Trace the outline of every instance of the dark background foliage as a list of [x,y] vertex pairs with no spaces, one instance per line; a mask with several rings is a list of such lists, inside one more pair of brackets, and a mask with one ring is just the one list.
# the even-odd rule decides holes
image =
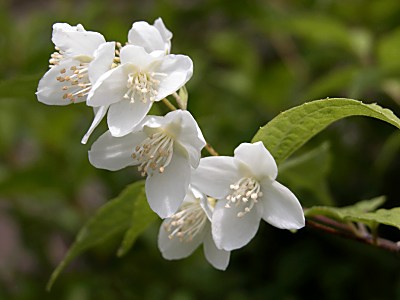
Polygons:
[[[305,228],[294,234],[263,224],[255,239],[246,247],[232,253],[230,266],[226,272],[216,271],[206,263],[201,250],[183,261],[171,262],[161,259],[156,242],[158,223],[149,228],[125,257],[115,258],[119,238],[93,249],[73,262],[61,276],[50,293],[45,292],[46,281],[73,241],[79,229],[101,205],[118,194],[125,186],[139,178],[134,168],[112,173],[94,168],[88,163],[87,154],[91,142],[105,130],[105,123],[98,129],[87,145],[80,145],[80,139],[92,121],[92,111],[83,104],[64,107],[46,106],[36,101],[35,93],[38,81],[47,69],[49,56],[54,50],[51,41],[51,27],[54,22],[82,23],[86,29],[103,33],[107,40],[126,42],[128,30],[134,21],[145,20],[151,23],[160,15],[174,35],[172,52],[187,54],[194,60],[195,74],[188,84],[190,110],[198,121],[207,139],[222,154],[230,155],[239,143],[250,140],[257,130],[280,112],[306,101],[329,97],[346,97],[359,99],[369,103],[376,102],[400,115],[400,2],[396,0],[356,1],[311,0],[239,1],[224,0],[112,1],[4,1],[0,2],[0,299],[58,299],[75,300],[98,299],[379,299],[400,299],[400,259],[393,254]],[[387,195],[386,209],[399,205],[400,192],[398,184],[400,136],[393,127],[372,119],[350,118],[336,123],[314,138],[295,155],[300,155],[328,141],[321,166],[302,166],[295,175],[277,178],[294,189],[304,206],[324,203],[327,198],[340,206],[381,195]],[[326,169],[318,184],[299,184],[299,178],[310,176],[320,167]],[[399,231],[382,227],[381,234],[394,240],[400,240]],[[321,180],[329,188],[321,191]]]

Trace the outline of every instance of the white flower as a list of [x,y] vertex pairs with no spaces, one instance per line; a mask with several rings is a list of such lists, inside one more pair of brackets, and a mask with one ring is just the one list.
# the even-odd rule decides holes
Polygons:
[[[142,47],[149,53],[153,52],[153,55],[165,55],[170,53],[172,33],[166,28],[161,18],[157,18],[152,26],[147,23],[143,21],[135,22],[132,27],[128,34],[128,43],[133,45]],[[109,107],[109,105],[106,106],[94,107],[95,117],[92,124],[87,132],[83,138],[81,142],[85,144],[91,134],[106,114]]]
[[164,258],[169,260],[180,259],[187,257],[193,253],[195,249],[203,243],[203,248],[205,256],[208,262],[216,268],[220,270],[225,270],[229,264],[230,252],[223,250],[217,248],[211,234],[211,218],[215,201],[214,199],[209,198],[191,186],[179,210],[172,216],[164,220],[160,228],[158,238],[158,246]]
[[136,46],[140,46],[144,48],[146,52],[150,53],[154,51],[161,51],[165,54],[170,54],[172,33],[166,28],[161,18],[155,19],[154,25],[151,25],[146,22],[142,21],[137,22],[133,23],[132,27],[128,34],[128,43]]
[[106,42],[103,36],[99,33],[85,30],[82,25],[72,26],[65,23],[57,23],[53,25],[53,31],[52,40],[55,45],[57,51],[51,55],[50,64],[50,68],[39,82],[38,89],[36,93],[39,101],[51,105],[67,105],[71,103],[84,102],[93,84],[97,79],[101,75],[110,69],[115,55],[115,42]]
[[171,216],[179,207],[186,195],[191,178],[191,169],[198,166],[201,154],[201,149],[206,145],[203,136],[195,120],[188,111],[177,110],[169,113],[163,117],[155,116],[148,116],[140,126],[141,130],[132,132],[122,137],[113,137],[108,130],[95,142],[89,152],[89,160],[96,167],[111,170],[118,170],[128,166],[136,165],[143,176],[147,175],[146,184],[146,194],[150,207],[162,218]]
[[121,49],[120,55],[121,65],[107,72],[100,77],[89,93],[87,101],[88,105],[96,107],[101,106],[109,106],[107,118],[108,126],[110,131],[113,136],[123,136],[133,130],[143,119],[151,108],[153,102],[158,101],[175,92],[185,84],[190,78],[193,72],[193,64],[189,57],[182,55],[165,55],[157,51],[150,54],[146,52],[144,48],[131,45],[127,45]]
[[278,171],[274,159],[261,142],[252,144],[243,143],[234,150],[234,157],[209,157],[201,159],[199,167],[194,172],[192,177],[199,189],[208,195],[219,200],[216,205],[212,219],[212,234],[217,247],[228,251],[240,248],[247,244],[255,235],[258,229],[261,218],[272,225],[282,229],[298,229],[304,226],[305,222],[303,210],[295,195],[287,188],[275,180]]

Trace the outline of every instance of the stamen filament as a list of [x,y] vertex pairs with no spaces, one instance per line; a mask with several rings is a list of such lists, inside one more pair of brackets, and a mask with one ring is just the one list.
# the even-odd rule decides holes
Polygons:
[[205,225],[207,221],[207,217],[199,202],[199,199],[195,199],[198,201],[183,204],[179,211],[176,213],[164,223],[164,228],[169,234],[168,236],[170,239],[177,238],[181,241],[189,242],[193,240],[193,238],[203,230]]
[[244,206],[243,210],[236,215],[239,217],[243,217],[247,213],[251,211],[256,203],[258,203],[258,199],[262,196],[261,187],[259,183],[256,179],[247,177],[242,177],[239,181],[235,183],[230,185],[230,189],[233,191],[226,198],[227,202],[225,205],[226,208],[230,208],[233,203],[237,207]]
[[157,170],[161,173],[163,173],[165,169],[170,163],[172,158],[173,150],[173,138],[166,134],[162,131],[154,134],[144,140],[140,145],[136,146],[131,156],[131,157],[139,162],[138,170],[140,171],[142,176],[146,176],[149,172]]
[[68,100],[74,102],[79,98],[87,96],[91,89],[92,85],[89,80],[88,73],[88,63],[79,63],[79,65],[72,65],[69,69],[64,68],[60,70],[60,75],[55,79],[60,82],[65,83],[61,89],[64,91],[66,91],[63,96],[63,99]]
[[157,98],[158,94],[158,89],[160,82],[160,80],[153,78],[156,76],[167,76],[163,73],[151,72],[140,71],[138,72],[128,74],[127,87],[127,91],[123,97],[133,103],[138,99],[144,103],[148,101],[154,102]]

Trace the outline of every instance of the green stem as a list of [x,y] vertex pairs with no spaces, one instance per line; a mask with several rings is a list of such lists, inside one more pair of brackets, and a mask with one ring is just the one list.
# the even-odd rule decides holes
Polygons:
[[179,107],[183,110],[187,110],[186,104],[182,103],[182,100],[180,96],[175,92],[175,93],[172,94],[172,95],[175,99]]
[[162,98],[163,103],[172,111],[177,110],[177,109],[168,99],[164,98],[163,100]]

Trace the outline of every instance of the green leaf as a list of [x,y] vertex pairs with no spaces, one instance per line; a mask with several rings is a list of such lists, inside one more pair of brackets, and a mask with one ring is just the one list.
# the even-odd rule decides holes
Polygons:
[[378,223],[396,227],[396,228],[400,229],[400,207],[395,207],[397,208],[387,209],[380,209],[375,212],[366,214],[362,216],[362,220],[368,220],[372,222],[376,222]]
[[374,211],[385,202],[384,196],[372,199],[359,202],[354,205],[340,208],[332,207],[315,206],[305,211],[305,217],[312,217],[317,215],[321,215],[336,219],[337,220],[343,222],[360,222],[366,224],[372,229],[376,228],[378,224],[383,224],[395,227],[400,229],[400,207],[389,209],[381,209]]
[[75,241],[64,258],[52,274],[47,286],[47,290],[50,290],[56,279],[66,266],[70,262],[76,257],[88,249],[105,241],[126,230],[131,226],[132,218],[132,213],[136,202],[141,201],[145,198],[144,185],[144,181],[138,181],[125,188],[119,196],[111,200],[99,209],[96,213],[79,232]]
[[370,200],[361,201],[353,205],[339,208],[338,207],[316,206],[310,208],[305,211],[305,217],[312,217],[317,215],[321,215],[336,219],[341,222],[361,222],[373,227],[376,220],[370,216],[376,213],[369,213],[375,210],[385,202],[385,197],[381,196]]
[[135,201],[131,220],[131,226],[126,232],[117,254],[120,257],[126,254],[130,249],[139,235],[154,221],[157,219],[157,216],[150,208],[145,197],[141,197]]
[[311,207],[305,211],[305,217],[311,217],[317,215],[322,215],[334,218],[340,221],[343,221],[350,216],[353,216],[360,213],[370,212],[376,209],[380,206],[385,202],[385,197],[381,196],[382,197],[378,197],[368,200],[364,200],[350,206],[342,207],[317,206]]
[[279,165],[279,181],[290,187],[295,192],[300,196],[302,191],[308,192],[308,195],[301,197],[303,206],[309,207],[318,204],[329,205],[333,205],[333,201],[329,192],[326,178],[330,170],[331,160],[328,143],[324,143],[318,147],[304,154],[286,161]]
[[334,122],[349,116],[367,116],[379,119],[400,128],[400,119],[396,116],[389,109],[385,109],[376,104],[365,104],[360,101],[350,99],[337,98],[318,100],[306,103],[288,110],[280,114],[259,130],[251,142],[262,141],[266,147],[271,153],[278,164],[282,162],[295,151],[310,139],[329,125]]

